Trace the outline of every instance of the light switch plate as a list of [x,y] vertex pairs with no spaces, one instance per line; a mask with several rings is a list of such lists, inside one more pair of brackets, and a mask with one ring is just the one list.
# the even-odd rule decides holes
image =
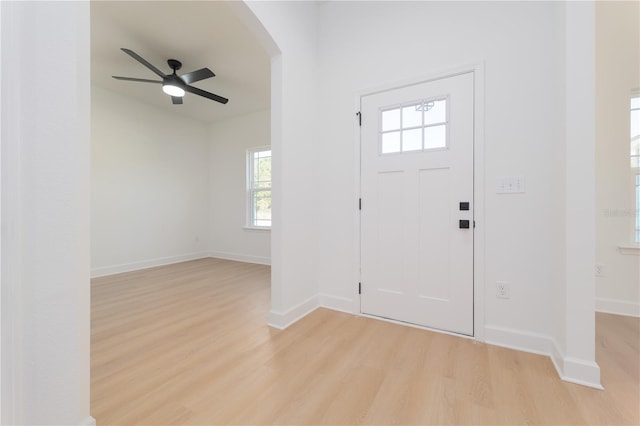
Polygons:
[[496,192],[499,194],[525,193],[525,180],[524,176],[508,176],[506,177],[501,177],[497,178],[497,187]]

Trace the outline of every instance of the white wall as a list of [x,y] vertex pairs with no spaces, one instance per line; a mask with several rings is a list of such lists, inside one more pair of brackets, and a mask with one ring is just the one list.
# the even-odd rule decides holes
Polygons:
[[235,3],[236,10],[272,55],[272,92],[271,120],[273,163],[273,223],[271,237],[272,283],[270,324],[279,327],[284,327],[315,306],[314,300],[318,290],[316,277],[317,265],[316,253],[315,192],[308,190],[314,181],[314,161],[310,155],[319,139],[316,134],[318,88],[317,83],[316,43],[317,31],[317,4],[313,2],[268,2],[252,1],[245,4]]
[[89,113],[90,109],[89,56],[89,2],[1,2],[2,73],[1,134],[2,166],[2,341],[2,424],[78,425],[92,423],[89,414],[89,164]]
[[[317,183],[317,190],[323,195],[317,224],[320,230],[319,257],[329,266],[319,270],[319,285],[322,292],[348,298],[353,296],[352,265],[357,261],[353,256],[354,168],[356,164],[352,150],[355,119],[354,103],[357,92],[398,81],[427,77],[433,73],[481,61],[485,63],[485,223],[486,247],[486,325],[538,333],[550,333],[550,317],[543,315],[554,280],[552,269],[560,260],[557,236],[547,230],[558,227],[563,215],[556,188],[563,177],[558,155],[562,152],[563,138],[558,117],[563,117],[562,93],[556,93],[562,82],[563,70],[552,61],[564,47],[556,42],[559,29],[553,18],[560,11],[554,3],[441,3],[431,2],[396,4],[391,3],[329,2],[321,6],[320,60],[322,120],[318,122],[322,141],[316,145],[315,156],[326,172]],[[497,176],[525,175],[527,193],[518,195],[497,195],[495,189]],[[499,280],[507,280],[511,287],[511,300],[495,299],[495,282]]]
[[[581,284],[571,272],[572,288],[559,281],[567,249],[578,241],[557,241],[557,229],[567,238],[564,206],[557,202],[557,182],[565,182],[566,166],[555,169],[566,148],[559,134],[574,134],[561,127],[565,100],[561,93],[565,68],[553,38],[566,29],[554,26],[555,4],[489,4],[481,11],[479,4],[421,4],[367,5],[366,13],[359,13],[355,5],[329,2],[323,6],[324,36],[335,44],[321,43],[320,54],[327,65],[318,70],[315,52],[317,32],[314,3],[253,3],[249,5],[282,52],[273,57],[273,146],[276,156],[274,206],[278,208],[274,230],[272,317],[284,326],[301,304],[323,290],[348,298],[353,284],[344,275],[353,259],[341,259],[327,250],[353,244],[354,227],[346,223],[351,208],[335,202],[352,203],[352,158],[329,160],[329,154],[352,149],[354,90],[427,73],[478,58],[486,60],[487,283],[504,278],[512,282],[512,299],[500,306],[487,291],[487,324],[520,329],[551,333],[550,286],[567,296],[565,310],[557,309],[556,319],[565,321],[586,303],[573,299]],[[11,286],[10,298],[3,297],[3,386],[8,371],[19,381],[9,393],[17,400],[18,415],[5,423],[86,424],[89,407],[89,240],[89,153],[89,116],[89,3],[2,2],[2,291]],[[527,194],[501,199],[489,191],[495,175],[520,173],[527,177]],[[326,218],[312,207],[317,196],[307,189],[329,177],[320,190],[338,210]],[[588,58],[591,39],[578,40],[583,31],[590,32],[589,10],[568,29],[580,30],[567,46],[584,47]],[[570,347],[569,336],[594,340],[591,324],[578,329],[582,311],[567,330],[565,347]],[[4,314],[12,305],[16,346],[6,349]],[[402,23],[395,37],[382,30],[392,17]],[[415,50],[411,54],[385,38],[407,41]],[[434,28],[449,38],[425,36],[425,28]],[[4,370],[5,355],[14,354],[12,370]],[[316,275],[320,266],[345,273]],[[315,100],[332,108],[321,115]],[[310,153],[320,155],[316,171]],[[59,97],[60,85],[72,93]],[[327,72],[326,83],[318,84],[321,73]],[[549,174],[543,173],[545,162],[551,162]],[[424,12],[417,23],[414,10]],[[318,238],[325,231],[335,238]],[[404,67],[392,66],[402,58]],[[593,268],[585,261],[580,268]],[[584,293],[589,298],[589,282]]]
[[247,206],[246,187],[246,175],[247,149],[270,145],[270,112],[267,110],[215,123],[210,126],[210,159],[209,163],[210,173],[209,200],[210,205],[209,226],[210,235],[209,254],[214,257],[270,264],[270,231],[246,229],[246,210]]
[[[357,161],[354,157],[356,94],[397,82],[415,81],[446,70],[481,62],[485,67],[484,94],[484,218],[485,245],[484,282],[485,332],[487,341],[550,354],[559,346],[564,357],[567,344],[564,331],[569,322],[584,321],[584,305],[567,283],[576,284],[583,271],[592,271],[593,255],[573,254],[569,247],[580,246],[581,240],[571,233],[569,245],[566,239],[566,191],[576,189],[572,182],[565,188],[565,180],[579,178],[584,170],[578,166],[567,170],[565,152],[567,141],[576,139],[576,121],[569,128],[565,117],[576,110],[575,104],[565,104],[565,68],[569,51],[580,50],[572,63],[584,66],[581,43],[575,41],[565,49],[566,15],[563,2],[323,2],[320,7],[318,76],[320,109],[316,129],[320,139],[313,150],[316,174],[313,186],[322,204],[316,205],[317,257],[324,267],[317,269],[319,292],[332,302],[345,307],[354,296],[354,243],[355,173]],[[526,194],[496,195],[496,178],[520,174],[526,178]],[[496,299],[495,281],[507,281],[511,289],[510,300]],[[593,367],[593,353],[587,344],[571,354]],[[588,67],[571,89],[590,93]],[[570,331],[581,342],[594,339],[592,327],[584,333],[576,328]],[[578,24],[592,25],[587,16],[576,16]],[[570,271],[566,270],[565,260],[568,253],[574,262]],[[583,221],[588,224],[593,212],[586,208]],[[584,161],[594,156],[587,143]],[[593,292],[586,281],[584,291],[592,300]],[[588,203],[589,194],[587,190],[577,196]],[[590,250],[587,231],[583,250]],[[575,299],[577,310],[566,309]],[[584,42],[588,52],[591,41],[587,38]],[[582,36],[582,28],[577,26],[577,37]],[[583,125],[588,139],[590,129]]]
[[631,254],[623,254],[618,247],[632,243],[632,230],[634,226],[634,191],[629,164],[629,98],[633,89],[640,89],[640,2],[597,2],[596,7],[596,184],[596,227],[597,233],[596,262],[605,266],[604,276],[596,278],[596,308],[601,311],[630,315],[640,316],[640,251],[627,250]]
[[565,275],[564,288],[566,303],[561,311],[565,316],[564,326],[559,334],[565,336],[565,342],[555,341],[554,361],[562,377],[567,380],[600,388],[600,371],[595,359],[595,281],[593,268],[595,261],[595,57],[595,6],[593,2],[565,2],[564,49],[564,129],[565,171],[564,175],[565,195],[564,205],[565,221],[565,244],[564,251]]
[[147,105],[93,85],[91,97],[92,105],[91,152],[91,259],[92,275],[97,276],[206,256],[208,248],[209,218],[209,151],[208,126],[202,122],[188,119]]

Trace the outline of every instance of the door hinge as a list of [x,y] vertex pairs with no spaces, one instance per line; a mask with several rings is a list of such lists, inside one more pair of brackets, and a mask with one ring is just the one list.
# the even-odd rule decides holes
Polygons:
[[359,210],[362,210],[362,200],[363,199],[359,198],[359,202],[358,204]]
[[361,294],[361,282],[357,283],[359,284],[358,287],[358,294]]
[[473,222],[473,228],[477,227],[476,226],[475,219]]
[[363,125],[362,124],[362,115],[360,111],[356,113],[356,115],[358,118],[359,122],[359,126]]

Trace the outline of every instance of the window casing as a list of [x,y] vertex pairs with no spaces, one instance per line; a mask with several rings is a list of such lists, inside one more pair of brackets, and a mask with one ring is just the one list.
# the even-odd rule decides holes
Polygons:
[[633,240],[636,244],[640,244],[640,93],[635,93],[631,96],[630,105],[630,159],[631,173],[633,181],[635,204],[634,202],[635,210],[634,231]]
[[271,147],[260,147],[251,149],[247,151],[247,227],[252,228],[267,229],[271,228]]

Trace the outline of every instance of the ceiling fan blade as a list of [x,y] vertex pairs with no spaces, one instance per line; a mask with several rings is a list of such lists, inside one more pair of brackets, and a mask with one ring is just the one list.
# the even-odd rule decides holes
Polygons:
[[210,69],[206,68],[200,69],[180,76],[186,84],[190,84],[207,78],[214,77],[215,75]]
[[228,102],[228,99],[214,94],[200,89],[192,86],[186,85],[184,88],[185,91],[216,101],[225,104]]
[[145,79],[135,78],[124,77],[116,76],[112,76],[114,79],[130,81],[142,82],[151,83],[155,83],[160,84],[164,82],[162,81],[158,81]]
[[129,49],[123,48],[120,49],[132,57],[162,78],[166,78],[166,75],[164,74],[157,68],[141,57],[136,53]]
[[175,104],[183,104],[183,99],[182,97],[172,96],[172,103]]

